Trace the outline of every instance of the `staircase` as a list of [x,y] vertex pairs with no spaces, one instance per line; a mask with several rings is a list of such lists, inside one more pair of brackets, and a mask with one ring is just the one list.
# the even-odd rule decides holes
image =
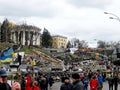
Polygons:
[[40,58],[42,58],[47,61],[51,63],[51,68],[58,68],[63,70],[64,69],[64,65],[63,61],[55,58],[53,58],[50,56],[46,54],[39,51],[32,50],[34,51],[31,52],[35,54]]

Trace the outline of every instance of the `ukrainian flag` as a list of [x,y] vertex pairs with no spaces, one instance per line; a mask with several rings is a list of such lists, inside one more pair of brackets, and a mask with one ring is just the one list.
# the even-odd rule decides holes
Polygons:
[[3,56],[0,56],[0,62],[4,63],[7,62],[11,62],[13,58],[14,53],[13,48],[9,48],[7,51],[3,52]]
[[0,57],[0,62],[4,63],[7,62],[11,62],[12,60],[12,55],[8,56],[4,56]]
[[12,48],[8,49],[8,50],[4,52],[4,56],[8,56],[13,54],[14,53],[13,48]]

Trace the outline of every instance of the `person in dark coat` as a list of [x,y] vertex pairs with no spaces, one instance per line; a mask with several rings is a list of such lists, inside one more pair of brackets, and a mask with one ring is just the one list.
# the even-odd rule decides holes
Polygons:
[[25,90],[25,84],[26,82],[24,77],[22,77],[21,80],[21,90]]
[[46,80],[46,85],[45,88],[46,86],[45,90],[48,90],[49,79],[48,76],[45,76]]
[[41,90],[46,90],[47,88],[46,89],[47,83],[47,81],[45,76],[43,75],[41,75],[40,86]]
[[72,90],[72,86],[73,86],[70,82],[69,78],[67,76],[66,78],[65,76],[64,81],[61,86],[60,89],[61,90]]
[[73,86],[72,90],[84,90],[84,86],[81,80],[80,79],[80,75],[78,73],[74,73],[73,75],[72,73],[72,80]]
[[50,75],[49,80],[48,82],[50,87],[51,88],[54,82],[54,80]]
[[114,90],[118,90],[117,87],[118,89],[118,85],[119,79],[116,73],[115,73],[113,77],[114,86]]
[[113,90],[113,82],[114,84],[113,80],[113,76],[112,73],[108,79],[107,78],[109,86],[109,90]]
[[18,53],[17,60],[18,58],[19,65],[21,65],[21,60],[22,56]]
[[9,84],[7,82],[7,74],[5,70],[1,69],[0,72],[0,90],[11,90],[11,88]]
[[85,90],[89,90],[88,89],[89,80],[87,76],[85,75],[82,80],[84,87]]

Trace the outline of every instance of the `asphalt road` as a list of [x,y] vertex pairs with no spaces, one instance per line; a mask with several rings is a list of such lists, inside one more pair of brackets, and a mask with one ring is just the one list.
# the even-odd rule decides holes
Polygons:
[[[51,89],[48,90],[60,90],[60,87],[61,83],[59,82],[55,82],[57,83],[54,83]],[[104,82],[103,85],[103,89],[101,90],[109,90],[109,87],[107,82]],[[118,86],[118,90],[120,90],[120,83]],[[90,90],[90,89],[91,88],[87,89]]]

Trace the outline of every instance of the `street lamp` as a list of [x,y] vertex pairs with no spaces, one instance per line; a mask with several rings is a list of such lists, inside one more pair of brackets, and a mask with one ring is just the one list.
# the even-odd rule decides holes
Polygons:
[[120,18],[116,15],[112,13],[104,12],[104,14],[108,14],[113,16],[115,17],[109,17],[109,19],[115,19],[119,21],[120,23]]
[[[112,13],[104,12],[104,14],[108,14],[114,16],[114,17],[109,17],[110,19],[115,19],[118,20],[120,22],[120,18],[116,15]],[[119,47],[116,48],[116,51],[118,51],[116,53],[117,54],[117,58],[119,58],[120,59],[120,53],[119,52],[120,52],[120,48]],[[114,74],[116,72],[118,73],[119,69],[118,67],[114,67]],[[119,63],[118,61],[117,63]],[[119,60],[118,60],[119,61]]]

